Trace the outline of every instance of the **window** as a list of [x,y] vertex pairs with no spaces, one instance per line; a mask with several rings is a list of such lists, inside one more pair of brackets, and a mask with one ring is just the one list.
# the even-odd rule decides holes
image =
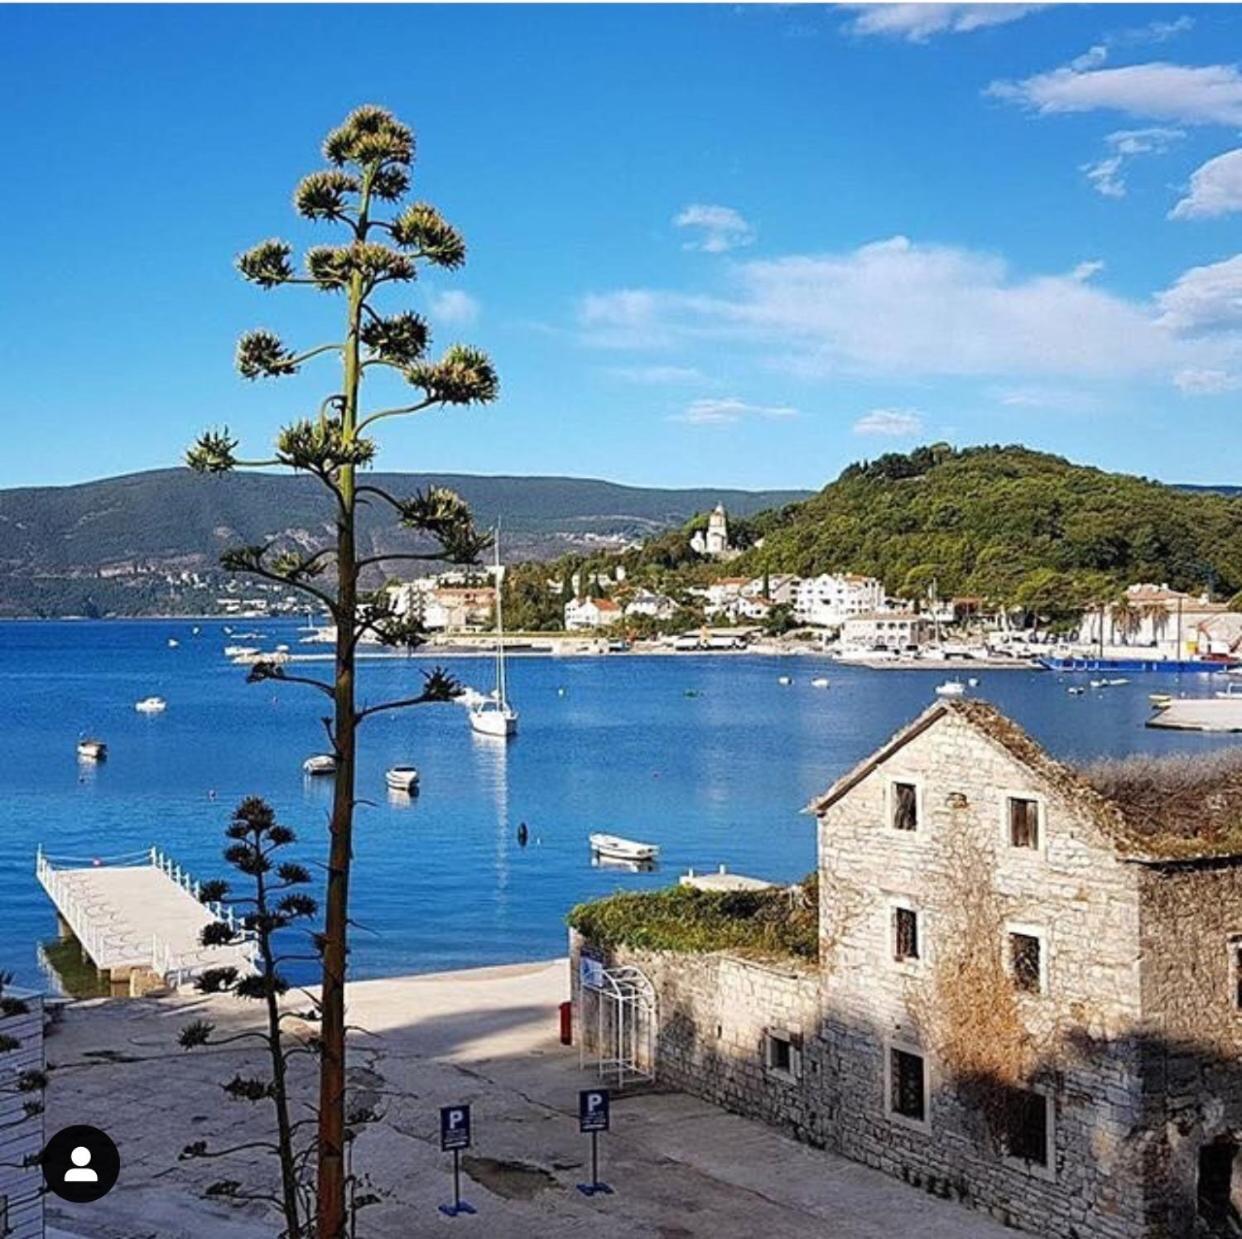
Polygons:
[[925,1061],[922,1055],[890,1046],[889,1079],[889,1109],[891,1114],[920,1123],[926,1121],[926,1096]]
[[1018,1089],[1012,1089],[1007,1100],[1005,1119],[1005,1147],[1008,1158],[1030,1165],[1047,1168],[1050,1160],[1049,1121],[1050,1098],[1040,1092]]
[[1040,846],[1040,803],[1033,799],[1018,797],[1009,797],[1008,804],[1009,843],[1012,847],[1033,850],[1038,850]]
[[1242,936],[1236,935],[1229,938],[1229,949],[1232,1001],[1235,1010],[1242,1011]]
[[892,787],[891,814],[891,824],[894,829],[905,831],[915,831],[918,825],[918,793],[916,784],[906,782],[893,782]]
[[893,909],[893,950],[895,960],[899,962],[917,961],[920,957],[918,912],[908,907],[898,906]]
[[796,1034],[781,1030],[769,1030],[765,1035],[765,1065],[769,1071],[796,1078],[800,1074],[801,1056],[799,1045],[800,1038]]
[[1043,954],[1041,938],[1033,934],[1022,932],[1009,932],[1009,959],[1011,975],[1016,988],[1025,993],[1041,993],[1043,989]]

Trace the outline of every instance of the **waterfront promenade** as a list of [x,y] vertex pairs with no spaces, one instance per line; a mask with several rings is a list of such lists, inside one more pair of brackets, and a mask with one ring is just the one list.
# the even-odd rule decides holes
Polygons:
[[[1008,1232],[987,1218],[681,1094],[660,1092],[615,1101],[612,1132],[601,1141],[601,1171],[617,1194],[588,1200],[573,1188],[583,1177],[589,1148],[575,1121],[578,1089],[595,1081],[578,1068],[578,1050],[557,1040],[556,1007],[568,992],[567,962],[555,961],[357,983],[350,990],[350,1020],[368,1030],[353,1041],[351,1080],[355,1100],[375,1102],[386,1117],[360,1134],[355,1157],[384,1199],[360,1216],[359,1233],[373,1239],[401,1239],[465,1228],[513,1239],[563,1239],[588,1233],[604,1239],[658,1235],[673,1239],[763,1235],[775,1239],[830,1233],[840,1239],[888,1239],[898,1218],[903,1231],[927,1239],[999,1239]],[[219,1085],[236,1073],[260,1068],[253,1050],[179,1051],[176,1030],[193,1017],[208,1015],[224,1029],[248,1025],[259,1013],[234,999],[182,997],[74,1004],[47,1046],[53,1076],[48,1094],[48,1131],[75,1121],[97,1124],[116,1138],[122,1157],[122,1177],[111,1195],[86,1208],[51,1202],[51,1222],[90,1239],[271,1239],[272,1214],[200,1199],[206,1184],[230,1176],[257,1187],[253,1158],[181,1162],[176,1152],[191,1140],[239,1141],[261,1135],[268,1111],[224,1098]],[[458,1102],[474,1106],[475,1147],[466,1159],[463,1195],[480,1209],[477,1218],[449,1221],[435,1211],[451,1190],[448,1158],[438,1150],[438,1106]]]

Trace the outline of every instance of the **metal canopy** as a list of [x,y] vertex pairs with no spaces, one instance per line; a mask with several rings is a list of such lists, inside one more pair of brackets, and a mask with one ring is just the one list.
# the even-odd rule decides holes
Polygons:
[[580,1040],[580,1066],[585,1069],[590,1057],[600,1078],[619,1086],[634,1081],[655,1079],[656,998],[653,985],[644,972],[633,966],[604,967],[601,962],[582,956],[580,967],[580,1017],[582,1033]]

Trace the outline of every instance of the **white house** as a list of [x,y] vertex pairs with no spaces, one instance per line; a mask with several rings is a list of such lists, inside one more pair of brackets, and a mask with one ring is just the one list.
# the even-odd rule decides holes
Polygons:
[[933,624],[927,617],[913,612],[877,611],[847,617],[841,625],[841,641],[843,646],[852,650],[865,650],[882,649],[897,651],[924,643],[932,636]]
[[881,610],[884,605],[884,590],[880,582],[874,578],[849,573],[845,574],[825,574],[799,580],[794,596],[794,616],[799,623],[823,627],[839,627],[849,618]]
[[622,618],[623,612],[619,604],[611,599],[586,597],[581,599],[572,599],[566,603],[564,610],[564,623],[567,631],[594,630],[609,626]]
[[625,616],[638,616],[667,621],[678,609],[678,604],[673,598],[641,587],[624,607]]

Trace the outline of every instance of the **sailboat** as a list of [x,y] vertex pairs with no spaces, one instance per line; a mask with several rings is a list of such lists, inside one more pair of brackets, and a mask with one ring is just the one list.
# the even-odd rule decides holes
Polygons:
[[496,628],[497,639],[496,687],[492,694],[475,703],[469,710],[470,727],[477,733],[505,739],[517,732],[518,712],[508,703],[502,608],[503,569],[500,562],[499,533],[496,534],[495,553]]

